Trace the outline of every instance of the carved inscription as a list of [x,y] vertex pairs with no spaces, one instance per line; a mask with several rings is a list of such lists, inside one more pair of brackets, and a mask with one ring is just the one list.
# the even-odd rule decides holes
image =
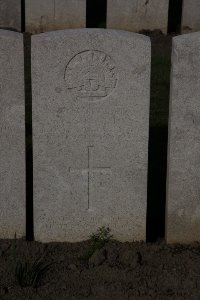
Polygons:
[[99,51],[88,50],[77,54],[70,60],[65,70],[65,78],[67,89],[72,91],[78,98],[82,98],[91,101],[99,100],[104,98],[108,96],[113,90],[116,86],[117,82],[116,70],[115,65],[111,57],[103,52]]
[[90,178],[92,173],[98,173],[111,174],[111,167],[91,167],[91,152],[94,147],[95,146],[89,146],[87,147],[88,153],[87,164],[87,168],[85,169],[79,170],[81,169],[74,169],[71,167],[69,168],[69,172],[72,173],[80,173],[80,171],[83,175],[85,173],[87,174],[88,188],[87,195],[88,193],[88,210],[90,207],[90,190],[91,178]]

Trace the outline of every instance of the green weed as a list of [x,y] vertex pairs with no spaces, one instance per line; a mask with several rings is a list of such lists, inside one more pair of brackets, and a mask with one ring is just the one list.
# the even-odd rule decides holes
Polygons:
[[81,257],[80,256],[80,260],[84,263],[87,263],[89,259],[93,254],[96,250],[100,250],[113,236],[109,227],[101,226],[103,227],[99,227],[96,233],[93,233],[89,236],[91,245],[87,252]]
[[113,236],[109,227],[108,227],[103,226],[98,228],[97,232],[90,235],[90,239],[93,246],[94,247],[98,249],[102,248]]

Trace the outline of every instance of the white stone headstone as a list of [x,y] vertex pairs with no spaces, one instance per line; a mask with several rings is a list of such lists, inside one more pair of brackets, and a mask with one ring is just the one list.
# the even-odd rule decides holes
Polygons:
[[198,0],[185,0],[183,1],[182,20],[182,33],[189,33],[191,32],[200,31],[200,1]]
[[0,114],[0,238],[14,238],[15,232],[18,238],[25,235],[25,117],[24,78],[24,66],[23,43],[23,35],[19,33],[4,30],[0,30],[0,107],[1,105]]
[[168,191],[167,200],[167,221],[166,225],[167,241],[170,243],[174,242],[187,243],[194,241],[200,241],[200,33],[194,33],[173,38],[172,72],[171,77],[171,91],[169,128],[168,171],[168,182],[167,187]]
[[34,201],[35,235],[36,240],[45,241],[67,241],[74,242],[88,239],[90,234],[102,226],[109,226],[115,238],[122,241],[145,240],[147,193],[147,169],[150,81],[150,39],[144,36],[122,31],[94,29],[79,29],[53,32],[32,36],[32,66],[33,100],[34,186]]
[[53,0],[26,0],[25,12],[26,20],[26,32],[34,33],[47,31],[54,30],[55,24],[55,9],[54,11],[55,1]]
[[55,5],[55,12],[56,10],[55,19],[55,29],[71,29],[82,28],[86,27],[86,0],[56,0]]
[[86,0],[26,0],[26,32],[36,33],[56,30],[59,29],[80,28],[84,28],[86,25]]
[[0,28],[9,29],[15,30],[20,32],[21,30],[21,0],[0,0]]
[[107,0],[107,28],[120,29],[137,32],[143,30],[154,30],[158,29],[165,33],[167,32],[168,18],[168,14],[169,0]]

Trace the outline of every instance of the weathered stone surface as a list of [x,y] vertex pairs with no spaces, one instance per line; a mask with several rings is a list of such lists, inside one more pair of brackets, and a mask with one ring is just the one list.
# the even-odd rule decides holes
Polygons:
[[10,29],[18,31],[21,31],[21,0],[0,0],[0,28]]
[[200,33],[194,33],[177,37],[173,39],[173,45],[171,86],[169,144],[168,159],[168,186],[167,209],[167,242],[178,242],[185,243],[200,240],[200,156],[199,152],[200,146],[200,58]]
[[86,27],[86,0],[56,0],[55,5],[55,13],[56,11],[55,18],[55,28],[58,29],[69,29],[82,28]]
[[183,33],[187,33],[191,32],[200,31],[200,1],[198,0],[184,0],[183,2],[182,21],[182,31]]
[[168,12],[169,0],[107,0],[107,28],[120,29],[128,30],[137,32],[143,30],[153,30],[158,29],[165,33],[167,32],[168,18]]
[[50,30],[54,30],[55,26],[55,1],[53,0],[26,0],[26,8],[25,6],[26,12],[26,32],[35,33],[40,32],[44,32]]
[[4,30],[0,30],[0,103],[1,107],[0,112],[0,238],[14,238],[15,232],[18,238],[25,235],[25,121],[24,112],[25,108],[24,99],[24,67],[23,44],[23,35],[19,33]]
[[123,241],[128,240],[144,240],[146,223],[147,171],[148,137],[150,78],[150,39],[144,36],[123,31],[92,29],[88,30],[80,29],[53,32],[32,36],[32,71],[33,93],[33,131],[34,153],[34,200],[35,234],[36,239],[42,241],[68,241],[73,242],[87,239],[90,234],[102,226],[109,226],[115,238]]
[[59,29],[80,28],[85,27],[86,21],[86,0],[27,0],[26,5],[26,32],[36,33],[49,31]]

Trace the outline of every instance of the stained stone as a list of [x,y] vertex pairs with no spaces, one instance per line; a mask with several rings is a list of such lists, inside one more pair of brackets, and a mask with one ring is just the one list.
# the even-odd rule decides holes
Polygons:
[[147,172],[148,138],[150,83],[150,39],[144,36],[123,31],[96,29],[80,29],[53,32],[32,36],[33,123],[34,163],[34,201],[35,239],[41,241],[66,241],[75,242],[85,240],[101,226],[109,226],[115,238],[122,241],[145,240],[147,193]]
[[160,29],[163,33],[167,33],[168,18],[168,14],[169,0],[107,0],[107,28],[117,29],[121,29],[131,31],[138,32],[142,30],[153,30]]
[[82,28],[86,26],[86,0],[27,0],[26,5],[26,32],[36,33],[43,32],[60,29],[78,28]]
[[86,0],[56,0],[55,5],[55,9],[56,13],[55,18],[55,28],[58,29],[71,29],[82,28],[86,27]]
[[0,103],[1,107],[0,114],[0,196],[0,238],[14,238],[15,232],[18,238],[25,235],[25,121],[24,112],[25,108],[24,101],[24,68],[23,45],[23,35],[19,33],[4,30],[0,30]]
[[26,20],[26,31],[31,33],[44,32],[50,30],[54,30],[55,24],[55,8],[54,10],[55,5],[55,1],[53,0],[26,0],[26,8],[25,6],[26,14],[25,12]]
[[170,120],[168,159],[168,182],[167,187],[168,191],[167,200],[167,222],[166,226],[167,240],[170,243],[174,242],[187,243],[195,241],[200,241],[200,191],[199,187],[200,177],[200,156],[199,152],[200,146],[200,58],[200,33],[194,33],[177,37],[173,39],[172,71],[171,80]]
[[200,31],[200,1],[198,0],[184,0],[183,2],[182,21],[182,33],[188,33],[198,31]]
[[21,31],[21,0],[0,0],[0,28],[9,29],[11,29],[17,31]]

